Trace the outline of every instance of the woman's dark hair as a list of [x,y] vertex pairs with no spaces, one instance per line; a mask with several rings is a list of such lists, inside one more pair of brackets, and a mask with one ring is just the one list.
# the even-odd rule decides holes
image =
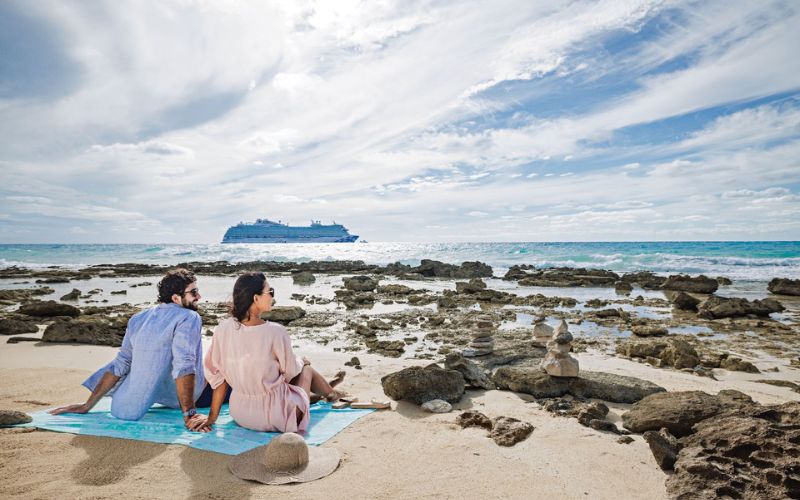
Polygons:
[[233,290],[232,302],[229,310],[230,314],[240,322],[246,319],[250,307],[253,303],[253,299],[254,295],[263,294],[266,278],[263,273],[253,272],[244,274],[238,277],[235,283]]
[[162,303],[172,303],[172,295],[176,294],[183,296],[185,290],[188,285],[196,281],[195,273],[183,268],[179,268],[168,271],[166,275],[160,280],[157,286],[158,290],[158,301]]

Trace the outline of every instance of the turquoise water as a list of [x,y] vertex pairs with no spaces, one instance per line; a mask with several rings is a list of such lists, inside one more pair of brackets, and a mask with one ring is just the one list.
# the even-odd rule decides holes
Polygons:
[[228,261],[235,262],[259,260],[294,261],[323,260],[361,260],[373,264],[385,264],[398,261],[408,264],[418,264],[421,259],[427,258],[453,263],[469,260],[479,260],[492,265],[497,273],[515,264],[531,264],[544,267],[563,266],[597,267],[621,272],[648,270],[660,273],[687,273],[729,277],[738,280],[764,281],[776,277],[800,278],[800,242],[607,242],[575,243],[567,242],[531,243],[366,243],[344,244],[262,244],[112,245],[108,244],[0,245],[0,268],[11,266],[42,267],[52,265],[74,267],[96,264],[132,262],[169,265],[191,261]]

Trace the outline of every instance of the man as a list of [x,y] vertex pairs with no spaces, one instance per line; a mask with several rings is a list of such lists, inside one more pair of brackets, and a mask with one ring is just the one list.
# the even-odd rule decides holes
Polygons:
[[158,305],[130,317],[120,351],[113,361],[93,374],[82,384],[93,392],[85,403],[62,407],[49,411],[54,415],[64,413],[88,413],[101,398],[113,389],[111,411],[115,417],[126,420],[139,420],[154,403],[182,409],[185,425],[190,431],[207,432],[211,429],[206,423],[206,416],[196,412],[195,403],[206,385],[203,369],[201,334],[202,321],[196,310],[200,295],[195,275],[186,269],[175,269],[167,273],[158,284]]

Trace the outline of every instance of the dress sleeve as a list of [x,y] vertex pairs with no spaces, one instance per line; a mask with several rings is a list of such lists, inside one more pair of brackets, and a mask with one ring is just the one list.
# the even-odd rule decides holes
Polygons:
[[296,357],[292,349],[291,340],[285,328],[276,324],[276,330],[275,341],[273,345],[273,351],[279,363],[279,369],[287,381],[291,381],[295,377],[302,371],[303,365],[302,361]]
[[221,329],[219,325],[215,328],[210,348],[207,352],[204,359],[204,364],[206,380],[210,385],[213,390],[220,385],[225,379],[225,375],[223,371],[222,360],[219,337]]
[[172,372],[173,380],[186,375],[195,374],[198,357],[197,353],[201,340],[201,333],[202,321],[198,313],[195,312],[179,322],[175,328],[172,344],[173,363]]
[[129,320],[120,350],[115,358],[107,367],[107,371],[111,372],[118,377],[124,377],[129,373],[132,359],[132,342],[131,323]]

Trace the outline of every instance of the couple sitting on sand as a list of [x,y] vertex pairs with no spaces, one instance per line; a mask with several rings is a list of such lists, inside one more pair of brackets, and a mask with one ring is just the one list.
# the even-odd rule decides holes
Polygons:
[[[283,326],[262,320],[261,315],[273,308],[274,292],[263,273],[248,273],[239,277],[234,286],[230,317],[216,327],[211,347],[203,360],[201,341],[202,320],[196,310],[200,295],[195,274],[183,268],[169,271],[158,285],[158,305],[131,317],[119,352],[113,361],[93,374],[82,384],[93,392],[86,402],[54,409],[49,413],[87,413],[105,395],[113,390],[111,412],[115,417],[127,420],[139,420],[154,403],[182,409],[185,426],[191,431],[208,432],[218,417],[222,404],[229,401],[230,415],[240,426],[257,431],[280,432],[303,432],[309,427],[309,405],[320,398],[335,399],[342,395],[333,389],[345,377],[342,371],[330,383],[311,367],[310,360],[295,357],[288,334]],[[196,412],[198,408],[211,407],[208,416]]]

